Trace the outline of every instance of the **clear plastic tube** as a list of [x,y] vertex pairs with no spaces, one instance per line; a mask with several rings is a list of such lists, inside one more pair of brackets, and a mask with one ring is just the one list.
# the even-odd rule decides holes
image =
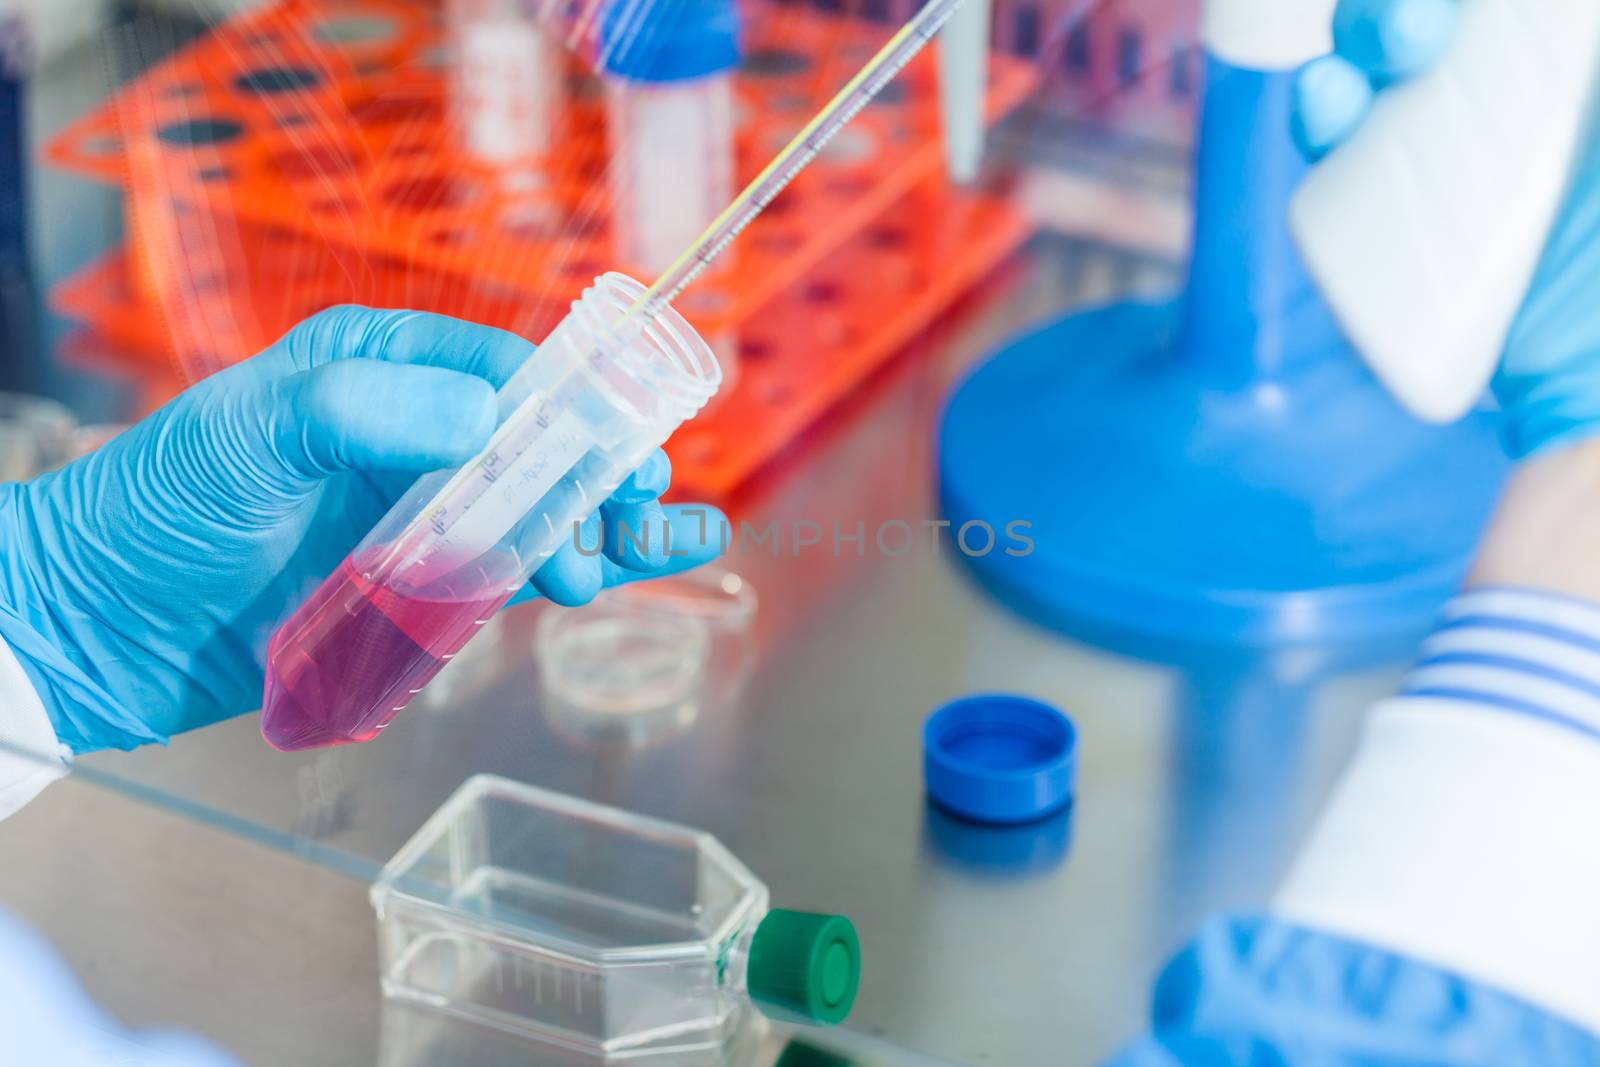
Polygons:
[[293,749],[369,740],[383,729],[560,544],[560,540],[683,422],[706,404],[722,382],[722,371],[707,345],[669,305],[940,29],[964,0],[929,0],[708,226],[648,289],[620,274],[603,275],[500,394],[500,425],[485,452],[460,469],[423,477],[270,641],[262,732],[276,748]]
[[560,44],[540,22],[528,5],[517,0],[449,0],[444,9],[452,44],[450,83],[454,123],[466,151],[477,159],[497,167],[527,166],[551,150],[560,110],[564,56]]
[[872,100],[941,29],[965,0],[929,0],[797,134],[657,279],[635,307],[648,318],[658,306],[668,306],[859,112]]
[[614,77],[607,80],[608,121],[615,149],[611,169],[613,192],[612,215],[618,254],[625,263],[653,276],[666,269],[730,200],[734,194],[733,126],[734,111],[731,79],[725,71],[702,77],[654,84]]
[[[616,253],[623,264],[651,277],[666,269],[731,200],[735,191],[734,130],[734,94],[730,72],[720,71],[698,77],[656,83],[610,75],[606,80],[608,122],[613,148],[610,176],[612,195],[611,217]],[[736,337],[727,329],[706,334],[725,376],[724,397],[732,391],[738,374]]]
[[261,732],[271,745],[287,750],[368,740],[379,733],[558,548],[619,484],[712,396],[721,382],[721,371],[704,340],[670,307],[645,320],[629,313],[645,286],[614,272],[598,278],[541,346],[538,360],[529,360],[499,392],[501,424],[485,451],[460,469],[424,475],[274,636],[269,647]]
[[991,0],[964,0],[964,7],[945,25],[940,42],[940,97],[946,165],[953,180],[967,185],[975,182],[980,172],[985,144],[985,110],[988,70]]

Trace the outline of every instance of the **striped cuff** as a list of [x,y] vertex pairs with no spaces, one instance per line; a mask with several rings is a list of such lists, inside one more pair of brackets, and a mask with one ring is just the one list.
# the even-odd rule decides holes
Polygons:
[[1422,644],[1418,659],[1402,685],[1401,695],[1464,701],[1558,724],[1600,742],[1600,605],[1548,592],[1506,587],[1482,587],[1460,594],[1446,606],[1437,630]]

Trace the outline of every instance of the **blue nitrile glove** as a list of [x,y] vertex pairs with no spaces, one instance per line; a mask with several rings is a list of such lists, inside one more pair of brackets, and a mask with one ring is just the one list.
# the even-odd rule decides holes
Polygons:
[[[496,424],[495,390],[528,356],[534,346],[513,334],[436,315],[340,306],[306,320],[268,350],[193,387],[92,454],[31,483],[0,485],[0,637],[16,652],[39,692],[61,740],[75,751],[133,747],[258,707],[263,683],[263,654],[272,630],[341,560],[420,472],[460,464],[484,448]],[[569,542],[541,568],[531,583],[538,592],[563,605],[585,602],[606,585],[690,568],[719,554],[725,521],[715,509],[659,505],[670,475],[666,456],[659,453],[628,479],[601,509],[606,520],[640,530],[671,521],[672,560],[655,538],[650,559],[586,555]],[[593,529],[578,544],[597,543]]]
[[[1559,213],[1494,378],[1493,388],[1504,410],[1504,435],[1508,450],[1519,458],[1559,445],[1570,444],[1600,432],[1600,117],[1598,113],[1576,159],[1567,202]],[[1355,130],[1383,86],[1427,68],[1446,48],[1453,32],[1458,0],[1340,0],[1334,23],[1335,54],[1309,62],[1298,75],[1294,135],[1308,158],[1319,158]],[[1472,227],[1474,219],[1461,219],[1461,226]]]

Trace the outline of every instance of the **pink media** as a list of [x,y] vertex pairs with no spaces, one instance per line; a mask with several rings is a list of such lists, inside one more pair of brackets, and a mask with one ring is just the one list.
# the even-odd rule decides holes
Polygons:
[[264,739],[282,751],[372,740],[510,597],[499,593],[493,599],[453,600],[411,598],[362,577],[348,557],[275,635],[269,648],[262,725]]

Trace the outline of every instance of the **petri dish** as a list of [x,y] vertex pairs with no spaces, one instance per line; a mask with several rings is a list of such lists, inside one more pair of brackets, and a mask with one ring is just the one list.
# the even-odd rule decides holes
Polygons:
[[687,727],[698,714],[700,693],[711,648],[710,627],[702,617],[660,611],[612,590],[582,608],[546,607],[535,630],[535,650],[548,712],[556,728],[594,740],[645,741]]
[[739,575],[725,567],[712,564],[681,574],[618,587],[610,594],[638,607],[642,611],[678,618],[700,619],[715,636],[741,633],[749,629],[758,609],[759,601],[754,587]]
[[54,401],[30,395],[0,392],[0,481],[23,481],[60,466],[71,458],[77,421],[68,409]]

